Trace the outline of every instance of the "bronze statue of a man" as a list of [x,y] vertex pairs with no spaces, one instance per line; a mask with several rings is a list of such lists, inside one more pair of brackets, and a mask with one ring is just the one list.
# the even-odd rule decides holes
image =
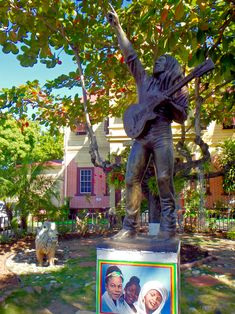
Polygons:
[[168,239],[174,237],[176,232],[175,201],[174,197],[173,174],[174,161],[173,152],[173,145],[171,125],[173,120],[179,123],[183,123],[187,117],[188,97],[186,87],[182,88],[170,98],[164,95],[164,91],[168,90],[173,85],[183,78],[182,70],[179,64],[175,58],[169,55],[160,56],[156,61],[153,68],[153,74],[149,76],[138,58],[136,53],[121,26],[117,15],[113,7],[106,17],[117,35],[119,45],[121,49],[127,64],[135,80],[138,93],[138,102],[147,107],[149,103],[156,102],[155,117],[147,122],[143,131],[134,141],[128,160],[126,172],[126,214],[123,224],[123,228],[114,238],[120,239],[131,238],[137,234],[139,221],[141,198],[142,200],[141,182],[146,170],[151,155],[152,156],[156,173],[161,206],[161,210],[160,231],[158,237],[162,239]]

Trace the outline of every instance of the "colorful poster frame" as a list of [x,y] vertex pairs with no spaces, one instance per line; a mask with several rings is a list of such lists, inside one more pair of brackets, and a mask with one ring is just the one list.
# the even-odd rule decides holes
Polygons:
[[[112,314],[116,312],[108,312],[102,310],[102,296],[105,291],[105,274],[108,267],[115,265],[119,267],[123,275],[124,280],[123,285],[123,289],[131,276],[137,276],[140,280],[140,286],[143,286],[147,281],[156,280],[162,283],[168,291],[168,297],[162,310],[161,309],[161,314],[178,314],[179,275],[178,257],[171,254],[170,258],[166,256],[164,257],[164,253],[160,254],[158,253],[150,252],[151,258],[149,258],[149,254],[145,254],[139,252],[141,257],[139,261],[131,261],[129,256],[126,260],[117,260],[117,254],[112,254],[112,251],[102,250],[97,255],[97,276],[96,283],[97,281],[96,290],[96,314]],[[119,252],[118,256],[125,256],[125,252]],[[111,258],[115,256],[115,260]]]

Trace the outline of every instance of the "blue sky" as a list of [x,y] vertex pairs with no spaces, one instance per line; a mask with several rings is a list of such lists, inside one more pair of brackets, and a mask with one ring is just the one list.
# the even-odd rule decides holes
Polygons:
[[[0,89],[5,88],[9,88],[13,86],[17,86],[24,83],[29,80],[30,81],[35,80],[35,79],[39,80],[42,85],[47,81],[45,80],[50,80],[55,78],[62,74],[66,74],[77,69],[76,65],[72,60],[71,56],[65,55],[60,54],[60,59],[63,63],[53,68],[48,69],[44,64],[38,63],[32,67],[22,67],[16,57],[16,55],[10,54],[5,54],[0,50]],[[68,93],[73,93],[73,91],[68,91]]]

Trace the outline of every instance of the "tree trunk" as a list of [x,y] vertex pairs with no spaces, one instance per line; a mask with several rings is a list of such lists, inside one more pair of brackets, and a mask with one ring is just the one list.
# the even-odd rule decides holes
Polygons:
[[204,173],[202,167],[198,167],[198,183],[200,196],[198,214],[198,227],[200,231],[204,231],[205,227],[206,215],[205,203],[204,199],[205,195],[204,180],[205,182]]
[[6,205],[6,211],[9,222],[11,223],[11,222],[13,218],[13,212],[11,206],[6,203],[5,207]]
[[27,231],[27,217],[23,216],[21,216],[21,228],[23,231]]
[[[198,226],[199,230],[204,229],[205,227],[205,219],[206,215],[204,203],[204,197],[205,193],[204,188],[204,174],[202,166],[202,162],[198,167],[198,179],[199,187],[200,199],[198,211]],[[201,136],[201,131],[200,118],[201,108],[203,101],[202,97],[200,95],[200,78],[196,78],[195,83],[195,99],[196,103],[195,118],[195,128],[196,138],[195,142],[198,143],[200,138],[201,142],[202,141]]]

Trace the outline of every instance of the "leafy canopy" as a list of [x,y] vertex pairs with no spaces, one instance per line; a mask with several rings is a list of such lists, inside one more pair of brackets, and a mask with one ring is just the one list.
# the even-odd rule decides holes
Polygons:
[[22,164],[26,158],[30,163],[35,162],[41,162],[56,159],[61,159],[63,155],[63,139],[62,134],[52,135],[47,131],[42,131],[39,126],[38,123],[26,120],[16,120],[9,115],[4,118],[0,119],[0,167],[3,169],[9,168],[9,167]]
[[[48,167],[45,161],[62,158],[63,154],[63,139],[62,134],[51,135],[48,131],[42,131],[37,123],[24,119],[16,120],[8,114],[3,117],[0,121],[0,199],[14,201],[14,212],[20,214],[23,228],[26,228],[26,220],[29,214],[37,215],[42,208],[47,209],[51,211],[56,209],[51,200],[57,198],[58,190],[56,186],[58,182],[54,177],[45,174],[45,169]],[[13,216],[13,210],[11,205],[7,203],[7,207],[11,215],[9,218],[11,220]]]
[[[62,52],[70,56],[74,61],[77,67],[77,71],[67,73],[49,82],[42,89],[36,81],[17,88],[3,90],[0,99],[0,104],[2,109],[6,108],[14,114],[21,114],[27,112],[29,107],[35,108],[32,119],[38,119],[43,123],[54,127],[67,124],[73,128],[78,120],[84,120],[84,111],[79,94],[81,86],[88,96],[88,112],[94,123],[101,120],[108,115],[120,115],[128,104],[135,100],[135,87],[117,46],[117,40],[107,23],[105,16],[109,9],[108,1],[104,0],[89,1],[55,0],[5,0],[0,7],[0,43],[4,53],[14,53],[22,66],[32,66],[39,61],[49,68],[57,66],[62,62]],[[154,0],[138,0],[128,1],[112,0],[112,4],[119,14],[121,22],[128,36],[132,42],[145,67],[151,71],[153,60],[164,53],[171,53],[177,58],[187,71],[201,62],[207,57],[211,57],[216,65],[213,75],[202,79],[206,82],[201,92],[205,100],[202,109],[204,123],[208,123],[212,120],[222,121],[223,117],[231,114],[234,95],[232,81],[234,74],[234,7],[232,1],[212,0],[205,1],[199,0],[158,1]],[[53,91],[63,87],[71,88],[78,87],[78,93],[73,97],[62,97],[53,95]],[[117,101],[116,105],[110,105],[109,100],[115,97]],[[92,102],[92,96],[96,101]]]

